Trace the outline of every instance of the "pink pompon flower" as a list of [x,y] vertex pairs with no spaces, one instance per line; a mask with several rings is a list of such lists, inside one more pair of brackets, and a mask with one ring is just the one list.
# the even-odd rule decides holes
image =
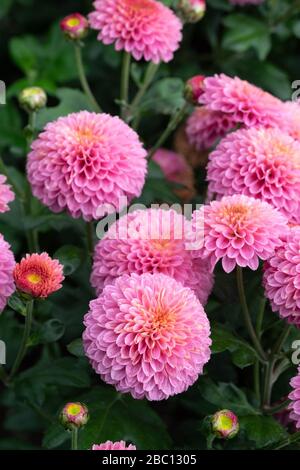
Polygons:
[[99,114],[84,111],[77,113],[71,114],[47,125],[45,129],[33,143],[31,152],[28,157],[27,171],[33,194],[53,211],[57,213],[66,209],[75,219],[81,216],[87,221],[100,218],[108,213],[122,209],[119,207],[121,198],[128,199],[127,204],[135,197],[140,195],[144,184],[146,171],[146,153],[136,133],[118,117],[113,117],[107,114]]
[[14,200],[15,196],[10,186],[6,182],[7,178],[4,175],[0,174],[0,213],[8,212],[9,208],[8,204]]
[[173,57],[174,52],[178,49],[182,36],[181,32],[182,26],[181,22],[171,10],[159,1],[153,0],[95,0],[94,5],[95,10],[89,16],[90,23],[92,28],[100,31],[98,39],[105,44],[114,44],[117,51],[124,50],[129,53],[137,60],[144,59],[155,63],[164,62],[169,62]]
[[195,147],[199,151],[208,149],[217,143],[218,139],[222,138],[230,131],[234,129],[237,125],[231,115],[221,112],[211,110],[207,107],[203,106],[203,107],[196,108],[187,121],[186,129],[186,133],[189,143]]
[[225,137],[210,155],[209,160],[207,178],[209,182],[209,192],[215,194],[218,199],[224,195],[243,194],[264,200],[279,210],[288,218],[300,223],[300,143],[278,128],[250,128],[248,129],[241,129]]
[[13,293],[15,289],[13,274],[15,263],[14,256],[10,248],[10,246],[4,239],[3,235],[0,233],[0,314],[6,305],[8,299]]
[[92,446],[92,450],[119,450],[132,451],[136,450],[136,446],[135,446],[131,444],[127,445],[125,441],[121,441],[113,442],[108,440],[104,443],[98,444],[100,445],[95,444]]
[[244,195],[234,195],[232,196],[224,197],[219,201],[214,201],[198,210],[194,211],[193,218],[193,234],[203,232],[203,243],[197,242],[194,249],[195,254],[209,259],[212,270],[219,260],[221,260],[224,271],[228,273],[232,271],[236,265],[256,270],[259,265],[259,259],[266,260],[272,256],[277,246],[281,244],[281,237],[288,229],[286,217],[267,203]]
[[185,247],[186,240],[185,238],[190,222],[182,215],[173,210],[153,209],[137,210],[122,218],[110,227],[110,229],[103,239],[99,241],[95,249],[94,260],[91,278],[91,283],[99,296],[105,286],[112,283],[119,275],[133,273],[142,274],[146,272],[155,273],[162,273],[173,277],[187,287],[193,289],[202,304],[206,303],[213,286],[213,277],[208,268],[208,263],[200,258],[196,260]]
[[153,161],[158,164],[162,171],[168,181],[182,185],[184,187],[173,190],[181,199],[185,200],[189,200],[193,197],[195,192],[194,183],[195,183],[193,170],[183,155],[166,149],[160,148],[155,153],[152,158]]
[[270,301],[273,312],[279,312],[279,315],[290,323],[300,327],[300,226],[294,226],[283,239],[283,244],[277,248],[272,257],[265,263],[263,281],[266,296]]
[[290,418],[295,424],[298,431],[300,427],[300,365],[298,368],[297,375],[291,379],[290,384],[293,389],[293,391],[289,394],[288,398],[292,401],[291,402],[288,407],[291,412],[290,413]]
[[114,385],[119,392],[125,393],[129,392],[135,399],[162,400],[183,392],[196,381],[210,357],[210,325],[202,306],[191,289],[184,287],[174,279],[163,274],[155,274],[145,273],[140,276],[136,274],[120,276],[113,284],[105,287],[101,296],[90,303],[90,309],[84,319],[85,329],[83,336],[85,352],[95,370],[106,383]]
[[241,123],[248,127],[259,125],[268,126],[273,126],[280,125],[282,121],[283,103],[279,99],[248,82],[237,77],[232,78],[224,74],[216,75],[204,78],[203,92],[199,98],[199,103],[205,105],[213,111],[218,111],[230,115],[232,120],[237,123]]
[[79,13],[74,13],[67,16],[61,21],[60,26],[62,30],[68,38],[75,40],[81,39],[85,37],[88,31],[89,27],[88,19]]
[[27,294],[34,298],[46,298],[51,294],[58,290],[62,287],[62,283],[64,279],[63,272],[63,267],[58,260],[50,258],[46,252],[41,254],[33,254],[31,255],[27,254],[20,262],[16,264],[14,271],[14,278],[17,289],[22,293]]

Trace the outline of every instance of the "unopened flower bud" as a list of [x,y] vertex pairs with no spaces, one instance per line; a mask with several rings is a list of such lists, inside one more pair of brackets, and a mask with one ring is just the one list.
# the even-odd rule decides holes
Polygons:
[[195,105],[199,104],[199,97],[202,95],[203,91],[203,82],[206,76],[202,75],[198,75],[189,79],[186,83],[185,87],[184,94],[186,101],[187,101],[192,104]]
[[75,40],[80,40],[84,38],[88,33],[89,25],[87,18],[82,15],[78,13],[74,13],[69,15],[62,20],[60,24],[61,29],[64,33],[68,39]]
[[19,99],[20,106],[28,112],[36,112],[45,107],[47,102],[47,96],[45,92],[42,88],[38,87],[27,87],[20,92]]
[[205,14],[206,8],[206,0],[179,0],[177,8],[178,9],[178,13],[181,17],[184,22],[189,23],[195,23],[201,20]]
[[60,417],[60,421],[63,426],[68,430],[72,430],[77,428],[81,428],[87,424],[89,417],[88,411],[87,407],[83,404],[78,402],[72,402],[66,404],[61,412]]
[[233,412],[229,410],[224,409],[217,412],[212,416],[211,420],[212,430],[215,435],[220,438],[225,439],[230,439],[236,436],[239,430],[239,424],[237,416]]

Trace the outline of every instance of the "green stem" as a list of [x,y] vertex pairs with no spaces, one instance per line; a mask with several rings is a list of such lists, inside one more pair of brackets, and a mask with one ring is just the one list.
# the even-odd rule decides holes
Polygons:
[[274,355],[278,354],[281,350],[291,331],[292,326],[287,324],[284,328],[273,349],[272,354],[273,355]]
[[73,428],[71,434],[71,450],[78,450],[78,428]]
[[130,72],[131,56],[128,52],[124,52],[121,76],[121,83],[120,98],[121,103],[120,105],[121,107],[120,112],[121,116],[125,121],[128,108],[127,110],[128,105],[129,93],[129,86]]
[[[262,298],[260,302],[260,304],[257,316],[256,325],[256,334],[259,341],[261,341],[262,332],[262,328],[264,315],[266,303],[266,298]],[[261,402],[261,394],[260,373],[260,364],[259,359],[256,359],[253,372],[254,372],[254,388],[256,396],[258,402]]]
[[32,300],[27,301],[26,310],[25,325],[24,329],[23,336],[19,350],[13,366],[10,374],[8,380],[11,381],[14,377],[16,373],[17,373],[22,362],[26,354],[26,353],[28,346],[28,342],[30,334],[32,322],[34,301]]
[[288,400],[283,401],[283,402],[272,407],[266,407],[265,410],[266,413],[271,415],[274,414],[275,414],[283,410],[285,410],[290,403],[290,400],[286,399]]
[[101,112],[101,109],[90,88],[85,72],[82,56],[82,49],[80,45],[75,45],[75,52],[76,64],[79,78],[81,85],[82,88],[93,110],[97,112]]
[[300,441],[300,432],[297,432],[293,434],[288,438],[283,440],[279,443],[278,442],[275,448],[274,446],[274,450],[279,450],[293,443]]
[[152,148],[148,155],[148,157],[150,160],[155,153],[165,142],[170,135],[177,127],[184,117],[186,113],[188,108],[188,104],[185,104],[182,108],[178,110],[170,120],[168,125],[165,130],[159,138],[158,140]]
[[270,406],[271,400],[272,390],[274,382],[273,377],[273,371],[275,363],[275,359],[271,358],[269,362],[266,364],[265,377],[264,387],[263,400],[263,407],[267,407]]
[[92,258],[94,251],[94,227],[93,222],[87,222],[86,225],[86,234],[87,246],[89,258]]
[[253,326],[252,323],[244,289],[243,276],[243,272],[241,267],[237,266],[236,272],[237,276],[237,283],[240,300],[245,323],[250,337],[255,348],[262,362],[265,362],[267,359],[265,352],[264,352]]
[[136,110],[142,99],[144,95],[148,89],[153,80],[156,73],[158,69],[160,64],[155,64],[151,62],[150,62],[147,68],[144,79],[143,83],[139,89],[129,108],[128,113],[128,119],[130,119],[135,114]]

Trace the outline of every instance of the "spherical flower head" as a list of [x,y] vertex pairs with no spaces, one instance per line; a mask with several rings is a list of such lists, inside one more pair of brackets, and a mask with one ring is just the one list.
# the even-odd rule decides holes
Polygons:
[[60,421],[64,428],[68,430],[78,429],[83,427],[87,424],[89,417],[88,409],[83,403],[77,402],[72,402],[66,404],[62,410],[60,416]]
[[209,259],[212,270],[217,262],[222,259],[223,270],[229,274],[237,265],[241,267],[248,267],[255,271],[259,265],[259,260],[266,260],[272,256],[275,250],[281,243],[281,237],[288,229],[286,217],[267,203],[244,195],[234,195],[232,196],[224,197],[219,201],[214,201],[198,210],[194,211],[193,218],[193,235],[203,232],[202,245],[199,235],[193,249],[194,255]]
[[108,232],[98,243],[95,250],[91,279],[91,283],[99,296],[105,286],[111,284],[120,275],[133,273],[142,274],[147,272],[152,273],[162,273],[173,277],[184,285],[194,290],[201,303],[205,304],[211,292],[213,285],[213,277],[208,268],[208,263],[200,258],[195,259],[185,246],[186,242],[185,233],[189,233],[188,228],[189,223],[185,217],[174,210],[152,209],[138,210],[124,216],[111,226]]
[[92,447],[92,450],[119,450],[132,451],[136,450],[136,446],[135,446],[131,444],[127,445],[125,441],[121,441],[113,442],[108,440],[104,443],[102,443],[98,445],[94,444]]
[[282,245],[278,247],[273,255],[264,265],[263,283],[266,296],[270,301],[273,312],[279,312],[280,317],[297,326],[300,327],[300,226],[291,229],[283,239]]
[[300,427],[300,365],[298,368],[297,375],[291,379],[290,384],[293,390],[292,391],[289,395],[288,397],[291,401],[291,402],[288,407],[290,411],[290,418],[295,424],[298,431]]
[[223,138],[228,132],[233,130],[237,125],[231,115],[221,112],[210,110],[206,105],[195,109],[187,121],[186,130],[186,134],[189,142],[196,150],[200,151],[209,149],[217,143],[218,139]]
[[47,96],[45,92],[42,88],[38,87],[28,87],[23,89],[19,95],[19,100],[20,106],[24,109],[29,113],[38,111],[46,106],[47,102]]
[[89,16],[90,23],[92,28],[100,31],[98,39],[105,44],[114,44],[117,51],[124,50],[129,53],[137,60],[142,59],[156,63],[162,62],[168,62],[173,59],[174,52],[178,49],[182,36],[181,32],[182,28],[181,22],[171,10],[160,2],[155,0],[95,0],[94,5],[95,10]]
[[187,201],[191,199],[195,193],[194,183],[195,184],[193,171],[191,167],[188,163],[186,159],[182,155],[172,151],[166,149],[160,148],[155,153],[152,158],[153,161],[158,164],[167,180],[172,183],[177,183],[184,187],[174,190],[174,191],[182,200]]
[[75,40],[80,40],[84,38],[88,33],[89,25],[88,20],[84,16],[79,13],[74,13],[67,16],[61,21],[60,25],[61,29],[64,33],[68,39]]
[[206,77],[204,81],[204,90],[199,99],[199,103],[206,105],[209,109],[229,114],[236,123],[242,123],[247,127],[251,127],[259,125],[268,126],[273,126],[280,125],[282,121],[283,104],[279,99],[246,81],[236,77],[232,78],[224,74],[216,75],[210,77]]
[[225,137],[214,151],[210,154],[207,177],[209,184],[209,191],[219,198],[224,195],[243,194],[264,200],[279,210],[289,219],[300,223],[300,142],[296,141],[284,132],[277,128],[251,128],[249,129],[241,129]]
[[113,117],[107,114],[99,114],[83,111],[78,113],[71,114],[47,125],[45,129],[33,143],[31,152],[28,157],[27,171],[33,194],[54,212],[60,212],[66,209],[75,219],[81,216],[87,221],[96,220],[111,212],[119,210],[120,200],[126,198],[128,203],[135,197],[140,195],[144,184],[146,171],[146,153],[136,133],[118,117]]
[[239,430],[239,423],[238,418],[232,411],[224,409],[217,412],[212,416],[211,420],[212,430],[216,437],[223,439],[230,439],[236,436]]
[[33,298],[46,298],[51,294],[55,292],[61,288],[64,279],[63,272],[63,267],[58,260],[50,258],[46,252],[41,254],[33,254],[31,255],[27,254],[26,257],[21,260],[21,262],[16,264],[14,271],[14,278],[16,286],[19,292]]
[[83,336],[85,352],[95,370],[106,383],[114,385],[119,392],[125,393],[129,392],[135,399],[162,400],[185,391],[196,381],[210,357],[210,326],[206,315],[202,306],[191,289],[184,287],[176,280],[163,274],[154,274],[146,273],[141,275],[134,274],[121,276],[112,284],[105,287],[101,296],[90,303],[90,309],[84,319],[85,329]]
[[179,0],[177,7],[178,13],[182,18],[184,22],[191,23],[195,23],[201,20],[205,14],[206,8],[206,0]]
[[8,299],[13,293],[15,289],[13,274],[15,263],[14,256],[10,248],[10,246],[4,239],[3,235],[0,233],[0,313],[2,312],[6,305]]
[[198,104],[199,100],[199,98],[203,92],[203,84],[205,77],[204,75],[198,75],[191,78],[186,82],[185,87],[184,93],[186,101],[187,101],[191,104],[194,105]]
[[15,195],[11,189],[10,185],[7,184],[6,181],[7,180],[5,176],[0,174],[0,213],[4,213],[8,211],[10,207],[7,205],[15,199]]

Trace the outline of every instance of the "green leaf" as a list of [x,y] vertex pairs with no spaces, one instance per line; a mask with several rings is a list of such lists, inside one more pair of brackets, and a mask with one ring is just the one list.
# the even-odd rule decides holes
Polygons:
[[[134,400],[129,396],[118,394],[114,389],[101,387],[97,387],[86,394],[79,396],[76,400],[83,402],[88,406],[90,414],[90,419],[88,423],[81,431],[79,435],[79,445],[80,449],[90,449],[93,443],[97,443],[104,442],[109,439],[115,441],[122,440],[131,441],[136,445],[138,449],[166,449],[170,448],[170,440],[164,424],[160,418],[150,407],[147,401]],[[66,432],[60,425],[54,425],[47,432],[43,441],[43,445],[48,448],[54,448],[61,444],[65,438]]]
[[33,335],[32,344],[36,345],[37,344],[45,344],[55,342],[59,340],[64,334],[65,330],[65,326],[60,320],[56,319],[50,319],[41,325],[38,329]]
[[256,351],[245,341],[232,333],[222,326],[216,324],[212,324],[212,353],[219,353],[227,350],[232,353],[232,359],[235,365],[241,368],[246,367],[254,363],[257,357]]
[[250,415],[248,416],[242,416],[240,419],[240,428],[245,431],[247,438],[255,443],[255,448],[262,448],[274,443],[288,436],[288,434],[284,428],[271,416],[266,416]]
[[24,137],[22,127],[20,115],[17,109],[9,102],[4,106],[0,106],[0,120],[1,124],[0,129],[0,148],[5,147],[20,148],[24,150],[26,146],[26,141]]
[[65,245],[55,252],[54,258],[57,258],[64,267],[64,274],[67,276],[71,275],[74,272],[79,268],[82,262],[83,258],[83,251],[79,248],[75,246],[69,245]]
[[16,312],[22,314],[20,315],[26,316],[26,306],[24,302],[22,300],[17,293],[15,293],[9,298],[8,303],[9,307]]
[[246,51],[250,48],[254,48],[260,60],[264,60],[270,51],[271,47],[270,31],[268,29],[266,23],[245,14],[234,13],[225,17],[224,24],[227,29],[223,37],[222,46],[226,49],[241,53]]
[[13,0],[1,0],[0,9],[0,19],[4,17],[9,11],[13,3]]
[[146,94],[141,104],[141,111],[146,112],[153,111],[160,114],[171,115],[183,106],[184,102],[183,93],[184,87],[184,83],[181,79],[177,78],[163,78],[165,79],[158,80],[150,89]]
[[85,356],[82,339],[80,338],[74,340],[70,343],[67,346],[68,351],[73,355],[77,357],[83,357]]

